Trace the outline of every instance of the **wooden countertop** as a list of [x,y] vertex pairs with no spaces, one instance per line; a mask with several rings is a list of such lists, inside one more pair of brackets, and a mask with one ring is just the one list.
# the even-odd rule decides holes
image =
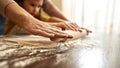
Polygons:
[[[120,60],[118,60],[120,55],[119,51],[120,45],[119,47],[120,43],[117,41],[120,41],[118,35],[100,35],[94,38],[89,36],[81,40],[82,39],[78,39],[71,43],[69,42],[62,44],[64,43],[59,43],[59,45],[56,45],[52,47],[46,47],[32,46],[26,45],[28,44],[21,45],[15,42],[4,41],[0,40],[0,68],[119,68],[120,66],[119,64]],[[5,36],[1,36],[0,39],[1,39]]]

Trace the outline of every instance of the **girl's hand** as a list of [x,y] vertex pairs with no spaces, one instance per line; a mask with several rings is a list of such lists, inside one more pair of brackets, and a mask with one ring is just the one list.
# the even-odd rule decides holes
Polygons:
[[92,31],[86,28],[81,27],[79,26],[75,23],[67,22],[68,21],[64,22],[61,22],[61,27],[64,29],[76,31],[80,31],[81,33],[82,30],[86,30],[88,34],[91,33],[92,33]]

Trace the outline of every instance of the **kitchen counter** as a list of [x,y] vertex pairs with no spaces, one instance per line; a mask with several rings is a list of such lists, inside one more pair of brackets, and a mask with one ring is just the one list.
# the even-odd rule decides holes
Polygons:
[[111,34],[101,34],[93,36],[90,35],[82,39],[78,39],[71,42],[73,43],[68,42],[66,43],[61,43],[51,47],[45,47],[34,46],[30,46],[26,44],[22,45],[20,43],[8,41],[4,41],[2,40],[8,37],[4,36],[1,36],[0,39],[0,68],[120,68],[120,36],[116,34],[117,35]]

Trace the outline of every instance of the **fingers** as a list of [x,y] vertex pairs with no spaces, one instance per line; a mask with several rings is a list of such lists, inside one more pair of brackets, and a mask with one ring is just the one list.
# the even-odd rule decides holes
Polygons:
[[70,23],[68,24],[73,31],[78,31],[78,30],[74,25],[73,23]]
[[44,31],[40,29],[31,29],[33,30],[28,30],[29,32],[35,35],[37,35],[47,37],[49,38],[50,36],[50,38],[55,36],[54,35],[54,34]]
[[69,25],[69,29],[73,30],[74,31],[78,31],[82,32],[83,29],[87,31],[88,34],[93,32],[90,30],[79,26],[75,23],[70,23],[66,25]]
[[81,26],[80,28],[76,23],[71,23],[73,27],[76,31],[78,31],[82,32]]
[[59,38],[59,37],[64,38],[72,38],[74,37],[61,31],[57,29],[52,28],[48,28],[52,30],[52,33],[54,33],[54,37]]
[[88,29],[84,28],[81,29],[85,29],[87,32],[92,33],[92,31]]
[[51,41],[59,42],[63,42],[67,41],[67,38],[50,38]]
[[38,28],[35,28],[31,30],[28,31],[32,33],[32,34],[46,37],[51,38],[72,38],[73,36],[67,34],[62,32],[62,31],[52,28],[48,27],[46,28],[40,27],[36,27]]
[[66,21],[65,25],[67,29],[75,31],[80,31],[81,32],[82,31],[81,27],[80,27],[75,23],[67,23]]
[[90,33],[92,33],[92,31],[88,29],[82,27],[81,29],[83,29],[87,31],[87,35]]
[[[72,38],[72,36],[65,33],[64,33],[58,29],[57,29],[54,27],[47,24],[44,24],[44,26],[40,27],[39,26],[35,29],[39,31],[36,32],[37,35],[40,35],[51,38],[55,37],[56,38]],[[52,33],[52,37],[51,35]],[[40,24],[40,26],[41,26],[41,25]],[[40,32],[40,33],[39,34],[39,32]],[[42,33],[41,34],[41,32],[42,32]],[[54,35],[54,36],[53,37],[53,35]]]
[[70,23],[66,23],[66,21],[64,24],[66,29],[76,31],[74,27],[73,29],[73,27]]

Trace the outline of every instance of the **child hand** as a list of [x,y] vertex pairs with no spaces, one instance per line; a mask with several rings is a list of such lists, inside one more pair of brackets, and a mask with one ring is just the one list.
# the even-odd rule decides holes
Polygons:
[[87,34],[92,33],[92,31],[86,28],[81,27],[76,24],[77,23],[69,22],[62,22],[61,27],[64,29],[76,31],[80,31],[81,33],[82,30],[86,30],[87,32]]

